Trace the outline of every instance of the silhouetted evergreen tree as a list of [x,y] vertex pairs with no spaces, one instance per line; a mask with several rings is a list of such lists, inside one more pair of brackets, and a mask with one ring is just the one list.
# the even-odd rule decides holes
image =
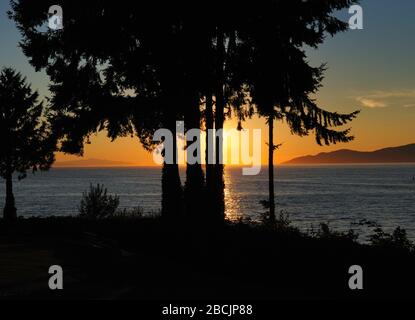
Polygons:
[[0,72],[0,176],[6,180],[6,198],[3,216],[5,220],[12,220],[17,218],[14,196],[13,193],[13,173],[17,172],[19,180],[25,178],[28,170],[35,172],[38,170],[48,170],[54,161],[55,141],[50,130],[48,120],[49,116],[42,104],[38,102],[38,93],[33,91],[21,74],[10,68],[3,68]]
[[333,1],[322,1],[319,5],[310,1],[269,2],[267,7],[262,8],[263,15],[254,14],[248,27],[244,34],[248,49],[251,53],[251,63],[247,68],[251,72],[248,76],[248,82],[251,86],[251,94],[254,102],[257,106],[259,114],[266,117],[269,129],[268,140],[269,199],[268,203],[270,220],[275,220],[274,171],[274,152],[277,147],[274,143],[274,120],[281,119],[285,120],[293,133],[301,136],[308,135],[310,130],[315,133],[317,143],[321,144],[322,139],[325,144],[341,142],[347,142],[353,139],[348,130],[337,131],[330,128],[344,125],[356,117],[357,111],[350,114],[341,114],[326,111],[318,107],[309,95],[316,93],[321,84],[324,67],[312,68],[305,59],[305,54],[302,48],[305,44],[316,48],[323,41],[326,33],[333,35],[338,32],[346,30],[347,24],[333,16],[333,12],[351,5],[354,1],[331,0]]

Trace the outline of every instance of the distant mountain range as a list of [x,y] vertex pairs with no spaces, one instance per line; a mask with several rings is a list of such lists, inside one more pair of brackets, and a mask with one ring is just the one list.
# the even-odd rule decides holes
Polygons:
[[316,155],[309,155],[295,158],[283,164],[323,164],[346,163],[392,163],[415,162],[415,144],[410,144],[404,146],[392,147],[369,152],[356,151],[345,149],[324,153],[320,153]]
[[82,160],[68,161],[56,162],[54,166],[55,167],[116,167],[129,166],[133,166],[133,164],[124,162],[117,161],[113,161],[101,159],[84,159]]

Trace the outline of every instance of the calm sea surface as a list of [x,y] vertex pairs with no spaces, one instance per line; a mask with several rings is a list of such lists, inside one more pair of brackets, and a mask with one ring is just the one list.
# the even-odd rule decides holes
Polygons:
[[[318,226],[320,222],[329,222],[330,226],[339,230],[347,230],[355,222],[365,219],[377,222],[387,230],[400,226],[406,229],[411,239],[415,239],[415,165],[346,165],[324,166],[276,166],[276,193],[277,209],[288,213],[292,222],[302,229],[308,229],[313,225]],[[142,207],[148,212],[160,210],[161,170],[152,168],[70,169],[54,169],[48,172],[29,175],[27,179],[15,182],[14,187],[18,214],[25,216],[76,215],[82,192],[88,188],[90,183],[100,183],[105,185],[111,193],[119,194],[122,208]],[[267,198],[267,172],[265,168],[258,176],[243,176],[240,168],[226,168],[226,192],[227,214],[230,219],[236,219],[241,216],[248,217],[257,220],[263,210],[259,201]],[[5,188],[3,180],[0,189],[0,208],[4,206]],[[359,228],[364,237],[369,230]]]

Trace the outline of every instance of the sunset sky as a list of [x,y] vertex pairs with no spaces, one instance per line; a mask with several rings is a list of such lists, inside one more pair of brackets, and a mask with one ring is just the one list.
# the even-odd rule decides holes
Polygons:
[[[408,0],[363,0],[361,4],[364,11],[364,30],[351,30],[332,38],[328,37],[325,43],[317,50],[307,49],[310,62],[316,66],[326,61],[328,68],[322,88],[316,97],[319,105],[329,110],[347,113],[360,109],[362,114],[351,124],[352,131],[356,138],[352,143],[321,147],[316,144],[313,136],[302,138],[292,136],[286,125],[280,122],[276,124],[275,141],[283,144],[276,154],[276,163],[280,163],[294,157],[345,148],[366,151],[387,147],[415,143],[415,64],[414,60],[415,44],[415,2]],[[0,0],[0,66],[12,66],[25,75],[34,88],[44,97],[48,95],[48,79],[44,72],[36,73],[17,46],[20,36],[14,25],[6,16],[6,12],[9,8],[9,0]],[[85,157],[127,162],[136,165],[153,165],[152,155],[142,149],[137,138],[125,138],[110,142],[102,133],[91,139],[91,144],[86,147]],[[263,128],[262,161],[267,162],[266,149],[267,130],[264,119],[254,118],[243,125],[246,129]],[[78,157],[57,154],[58,161],[74,160]],[[236,127],[235,122],[230,121],[225,124],[226,129]],[[349,16],[346,11],[339,14],[347,21]]]

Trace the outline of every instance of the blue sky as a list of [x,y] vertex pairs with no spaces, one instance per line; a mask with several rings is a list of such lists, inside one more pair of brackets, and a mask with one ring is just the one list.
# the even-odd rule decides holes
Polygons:
[[43,95],[47,95],[47,89],[48,81],[45,73],[40,72],[36,73],[33,67],[32,68],[18,46],[18,42],[20,41],[20,35],[13,22],[8,19],[7,12],[10,8],[9,4],[9,0],[0,0],[0,66],[12,66],[15,68],[28,78],[28,81],[32,83],[32,87],[37,90]]
[[[409,0],[363,0],[361,4],[364,11],[364,30],[352,30],[345,33],[336,35],[335,38],[330,38],[316,51],[310,52],[311,62],[316,63],[322,61],[327,62],[329,68],[326,74],[326,80],[320,93],[327,93],[327,97],[333,102],[337,101],[336,97],[344,97],[345,91],[352,96],[360,94],[364,95],[374,91],[383,91],[412,90],[415,86],[415,65],[414,61],[415,43],[415,1]],[[343,12],[342,16],[347,17]]]

